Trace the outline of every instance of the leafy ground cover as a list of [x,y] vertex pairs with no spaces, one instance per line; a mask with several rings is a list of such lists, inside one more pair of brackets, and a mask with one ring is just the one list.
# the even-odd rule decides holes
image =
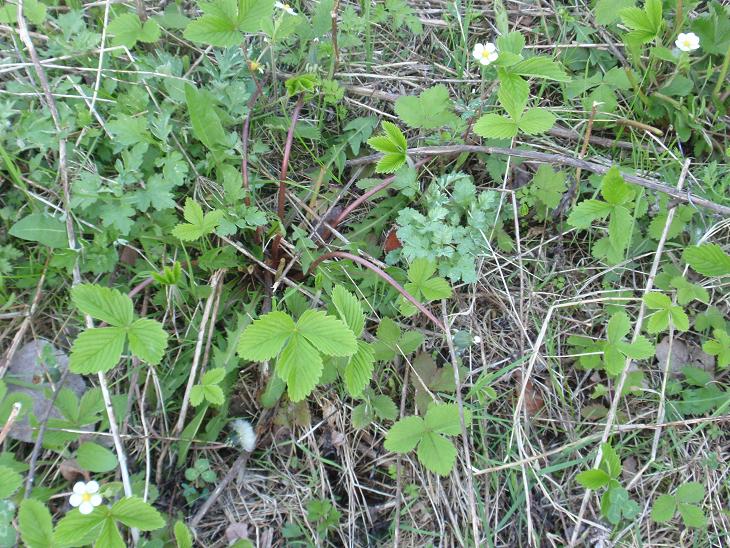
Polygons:
[[193,2],[11,0],[0,7],[0,346],[0,546],[609,546],[724,546],[730,526],[728,463],[730,219],[729,117],[730,11],[721,2],[604,0],[584,3],[467,2],[218,0]]

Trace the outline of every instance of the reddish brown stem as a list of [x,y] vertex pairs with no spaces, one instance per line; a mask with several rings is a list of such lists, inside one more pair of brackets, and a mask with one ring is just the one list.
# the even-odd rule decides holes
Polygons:
[[[293,142],[295,129],[304,101],[303,94],[297,101],[293,110],[291,123],[289,128],[285,145],[279,182],[277,213],[283,229],[284,223],[286,200],[286,182],[290,153]],[[272,245],[272,257],[275,265],[278,261],[279,250],[281,234],[277,234]]]
[[347,252],[338,251],[334,251],[322,255],[313,261],[307,273],[311,274],[320,263],[328,259],[337,258],[349,259],[369,269],[394,288],[407,300],[411,303],[429,319],[435,325],[440,329],[445,332],[446,328],[427,308],[408,292],[389,275],[373,263],[361,257]]
[[[393,175],[383,180],[382,182],[368,190],[341,211],[341,213],[329,224],[334,228],[335,228],[353,211],[375,194],[391,185],[395,180],[397,176]],[[424,158],[417,162],[414,167],[417,169],[425,164],[429,160]]]

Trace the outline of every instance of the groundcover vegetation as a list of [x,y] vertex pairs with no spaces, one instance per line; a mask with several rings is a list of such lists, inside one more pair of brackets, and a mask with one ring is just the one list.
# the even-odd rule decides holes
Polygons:
[[730,529],[728,455],[730,336],[730,140],[730,11],[724,2],[684,0],[591,0],[584,2],[304,0],[289,4],[267,0],[165,1],[8,0],[0,12],[0,546],[724,546]]

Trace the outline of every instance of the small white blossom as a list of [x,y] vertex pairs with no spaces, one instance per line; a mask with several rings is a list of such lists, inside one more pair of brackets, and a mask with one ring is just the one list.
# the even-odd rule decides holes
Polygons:
[[481,337],[477,335],[478,336],[474,336],[473,340],[474,344],[480,344],[482,342],[482,338]]
[[490,42],[484,44],[478,43],[474,46],[473,53],[473,57],[483,65],[486,66],[497,60],[498,56],[498,53],[494,44]]
[[700,47],[700,41],[699,37],[695,34],[690,32],[691,33],[680,33],[675,43],[676,47],[682,51],[689,52],[696,50]]
[[89,514],[93,512],[94,508],[102,503],[102,497],[99,493],[99,484],[95,481],[89,481],[88,483],[78,482],[73,486],[73,493],[69,499],[71,506],[78,507],[81,514]]
[[296,12],[289,4],[280,2],[281,1],[276,1],[275,4],[276,8],[277,8],[291,15],[295,16]]

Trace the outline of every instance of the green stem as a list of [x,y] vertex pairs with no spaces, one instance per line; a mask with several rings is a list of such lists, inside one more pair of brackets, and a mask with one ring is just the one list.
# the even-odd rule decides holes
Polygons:
[[725,55],[723,63],[719,73],[717,82],[713,91],[714,95],[719,97],[724,82],[726,82],[726,78],[728,71],[730,67],[730,46]]

